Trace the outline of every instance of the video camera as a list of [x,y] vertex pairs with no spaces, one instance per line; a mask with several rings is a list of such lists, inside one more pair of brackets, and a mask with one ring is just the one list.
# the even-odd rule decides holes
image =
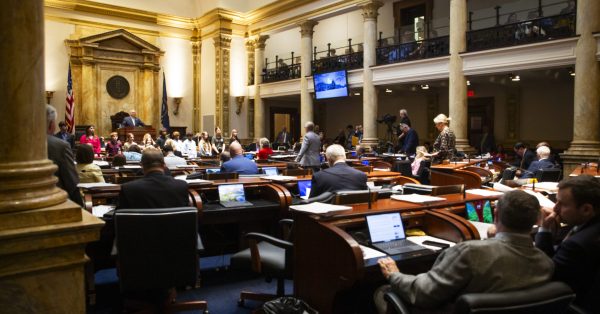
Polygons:
[[390,124],[390,125],[396,122],[397,117],[389,114],[385,114],[381,119],[377,119],[377,122],[380,123]]

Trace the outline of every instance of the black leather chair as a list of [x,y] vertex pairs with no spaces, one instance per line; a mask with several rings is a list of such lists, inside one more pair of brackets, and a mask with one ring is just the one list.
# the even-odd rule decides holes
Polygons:
[[197,209],[192,207],[149,209],[122,209],[115,211],[114,219],[118,266],[121,291],[125,297],[125,309],[132,309],[165,312],[181,311],[194,309],[207,311],[207,303],[203,301],[194,301],[182,303],[175,303],[175,287],[194,286],[197,281],[199,268],[197,252],[198,246],[198,226]]
[[536,171],[534,175],[538,182],[559,182],[562,172],[562,170],[558,168],[547,168],[545,169],[540,169]]
[[[490,293],[473,293],[461,295],[456,301],[454,305],[454,313],[459,314],[475,313],[498,314],[504,313],[515,314],[572,313],[570,306],[576,296],[567,284],[560,282],[550,282],[539,286],[522,290],[506,292]],[[389,308],[392,312],[404,314],[410,313],[409,307],[399,296],[392,292],[387,292],[383,297],[388,303]]]
[[285,169],[282,171],[282,175],[287,176],[305,176],[312,175],[312,169],[309,168],[305,169],[301,169],[297,168],[299,169]]
[[230,173],[224,172],[220,172],[218,173],[207,173],[205,176],[206,180],[222,180],[237,179],[239,178],[239,174],[237,173]]
[[284,240],[268,235],[259,233],[247,233],[245,236],[249,244],[249,248],[234,254],[231,258],[231,269],[251,269],[255,272],[263,274],[266,278],[267,282],[271,282],[274,277],[277,281],[277,289],[275,294],[271,294],[242,291],[238,303],[239,306],[243,306],[245,300],[252,300],[266,302],[279,297],[285,296],[285,279],[292,279],[293,245],[289,240],[291,236],[293,220],[289,219],[284,219],[279,222],[283,229],[283,236]]
[[332,203],[336,205],[354,204],[361,203],[373,203],[377,202],[378,196],[378,192],[375,190],[371,191],[367,190],[361,190],[357,191],[337,191],[333,199]]

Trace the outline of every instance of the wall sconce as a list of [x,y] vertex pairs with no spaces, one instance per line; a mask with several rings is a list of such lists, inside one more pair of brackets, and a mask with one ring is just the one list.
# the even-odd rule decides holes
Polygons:
[[245,96],[237,96],[236,98],[235,96],[236,106],[237,104],[235,112],[238,115],[240,115],[245,98]]
[[179,111],[179,109],[182,99],[182,97],[174,97],[174,104],[175,104],[173,112],[174,115],[178,115]]
[[51,100],[53,97],[54,91],[47,91],[45,92],[46,94],[47,104],[50,104]]

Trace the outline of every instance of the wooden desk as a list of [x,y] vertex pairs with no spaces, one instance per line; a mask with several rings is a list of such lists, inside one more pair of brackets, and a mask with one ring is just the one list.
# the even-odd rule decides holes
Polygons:
[[154,139],[156,136],[156,130],[151,126],[146,126],[144,127],[126,127],[118,128],[117,130],[119,141],[120,139],[122,143],[125,143],[127,134],[131,132],[134,136],[134,141],[137,143],[141,143],[143,139],[143,136],[147,133],[151,134]]
[[575,168],[569,175],[570,176],[577,176],[586,174],[600,178],[600,174],[597,163],[590,163],[586,166],[581,165]]
[[465,167],[474,165],[478,164],[482,162],[487,162],[488,159],[467,159],[469,160],[465,160],[457,162],[451,162],[447,164],[436,164],[431,166],[431,169],[439,170],[443,171],[444,170],[451,170],[460,169]]
[[[295,221],[294,226],[294,288],[295,296],[303,300],[322,313],[351,313],[356,304],[351,301],[353,291],[363,284],[383,282],[376,260],[364,260],[358,242],[350,235],[357,231],[365,232],[365,215],[393,212],[400,212],[407,228],[420,228],[429,235],[456,242],[473,239],[479,239],[479,234],[474,226],[462,218],[449,212],[445,208],[464,207],[464,202],[491,198],[468,194],[464,199],[462,195],[446,195],[447,200],[428,204],[416,204],[386,199],[378,200],[369,210],[367,204],[359,204],[352,206],[352,210],[339,212],[329,217],[322,217],[299,212],[292,212]],[[427,271],[434,261],[435,257],[430,255],[426,257],[417,257],[401,260],[398,256],[394,256],[403,272],[414,273]]]

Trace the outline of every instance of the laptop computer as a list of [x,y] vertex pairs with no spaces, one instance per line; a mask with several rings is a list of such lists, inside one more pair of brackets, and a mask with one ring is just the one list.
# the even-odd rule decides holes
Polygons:
[[254,160],[254,154],[248,153],[247,153],[243,155],[245,156],[244,157],[250,160]]
[[227,184],[225,185],[219,185],[218,188],[219,200],[221,205],[228,208],[234,207],[247,206],[252,206],[253,204],[247,201],[246,202],[244,188],[243,184]]
[[490,200],[480,200],[476,201],[466,202],[465,205],[466,219],[473,222],[480,222],[492,224],[494,222],[492,206]]
[[388,213],[386,214],[379,214],[366,216],[367,223],[372,245],[373,246],[389,255],[408,254],[420,251],[428,251],[428,249],[412,242],[406,239],[403,225],[400,213]]
[[365,166],[369,166],[370,164],[369,160],[363,160],[362,159],[361,164]]
[[297,182],[299,193],[300,198],[303,199],[308,199],[310,195],[312,181],[310,180],[298,180]]
[[274,176],[278,175],[278,169],[275,167],[264,167],[262,169],[265,175],[270,176]]
[[221,169],[219,168],[207,168],[206,171],[207,175],[208,174],[220,173]]

